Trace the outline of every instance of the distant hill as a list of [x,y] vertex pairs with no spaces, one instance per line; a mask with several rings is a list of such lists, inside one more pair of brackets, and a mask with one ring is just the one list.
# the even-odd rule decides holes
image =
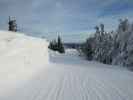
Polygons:
[[76,49],[80,47],[81,45],[81,43],[64,43],[64,47],[67,48],[71,48]]

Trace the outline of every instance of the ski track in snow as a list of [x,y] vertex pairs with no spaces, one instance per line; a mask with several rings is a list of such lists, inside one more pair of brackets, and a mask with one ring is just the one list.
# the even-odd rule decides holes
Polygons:
[[[43,47],[45,43],[42,43],[42,40],[37,40],[34,38],[23,37],[27,39],[25,39],[21,36],[15,36],[12,34],[8,35],[4,34],[4,38],[0,36],[0,44],[2,47],[0,50],[1,58],[0,56],[1,61],[0,63],[2,68],[0,72],[0,88],[1,88],[0,93],[0,100],[133,100],[133,73],[123,68],[116,66],[111,66],[98,63],[92,62],[87,61],[82,58],[78,57],[77,51],[73,50],[67,50],[66,54],[61,55],[55,52],[49,51],[50,60],[49,64],[45,62],[49,59],[44,55],[47,55],[47,49],[43,51]],[[11,66],[7,63],[15,64],[17,66]],[[19,65],[21,62],[23,65]],[[5,40],[6,37],[6,42]]]
[[[88,67],[86,67],[86,65],[84,61],[83,60],[82,67],[75,63],[77,62],[76,59],[77,61],[76,57],[73,65],[72,65],[68,63],[68,65],[60,63],[57,59],[61,59],[59,57],[62,59],[69,56],[67,56],[57,55],[56,62],[54,61],[42,70],[34,77],[26,83],[21,87],[16,88],[15,90],[6,97],[0,98],[0,100],[51,100],[133,100],[133,89],[132,82],[133,84],[133,79],[132,77],[133,73],[129,71],[122,68],[119,69],[115,68],[110,68],[110,66],[105,68],[103,67],[97,68],[98,66],[88,65]],[[99,66],[102,66],[102,64],[100,65],[99,63]]]

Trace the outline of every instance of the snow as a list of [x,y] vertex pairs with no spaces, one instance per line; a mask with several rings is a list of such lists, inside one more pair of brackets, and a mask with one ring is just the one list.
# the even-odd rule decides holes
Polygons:
[[40,69],[45,65],[48,64],[48,50],[47,45],[48,47],[48,42],[45,40],[38,39],[31,37],[33,38],[24,35],[20,33],[16,33],[10,32],[0,31],[0,69],[1,67],[0,74],[0,96],[2,93],[2,95],[4,94],[12,88],[18,86],[16,85],[22,84],[23,80],[27,80],[29,78],[33,76],[33,73]]
[[131,72],[122,67],[105,65],[95,62],[89,62],[78,56],[78,52],[73,49],[68,49],[65,54],[60,54],[56,52],[50,51],[47,50],[48,42],[45,40],[30,37],[20,34],[13,33],[9,32],[0,32],[0,68],[1,66],[0,75],[0,100],[133,100],[133,72]]

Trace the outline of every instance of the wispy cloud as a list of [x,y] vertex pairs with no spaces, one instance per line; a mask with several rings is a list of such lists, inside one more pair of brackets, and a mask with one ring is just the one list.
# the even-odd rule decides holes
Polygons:
[[133,6],[133,1],[131,0],[0,0],[0,10],[1,14],[0,19],[0,29],[7,29],[7,23],[8,17],[9,15],[14,16],[16,17],[20,30],[21,30],[31,34],[30,35],[38,36],[42,36],[42,35],[50,39],[56,37],[58,31],[62,35],[64,40],[67,41],[77,41],[77,40],[81,41],[88,36],[89,32],[93,30],[94,26],[100,23],[105,23],[106,27],[108,30],[112,30],[117,24],[117,20],[120,18],[127,17],[132,20],[133,16],[133,12],[132,14]]

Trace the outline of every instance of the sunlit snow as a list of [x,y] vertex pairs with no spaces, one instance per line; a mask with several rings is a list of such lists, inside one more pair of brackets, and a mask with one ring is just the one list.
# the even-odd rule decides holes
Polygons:
[[93,62],[86,61],[85,59],[80,57],[77,51],[73,49],[68,49],[65,54],[61,54],[48,50],[48,42],[44,39],[40,39],[26,36],[19,33],[6,32],[0,31],[0,68],[1,66],[0,75],[0,100],[133,100],[133,73],[121,67],[115,66],[111,66]]

